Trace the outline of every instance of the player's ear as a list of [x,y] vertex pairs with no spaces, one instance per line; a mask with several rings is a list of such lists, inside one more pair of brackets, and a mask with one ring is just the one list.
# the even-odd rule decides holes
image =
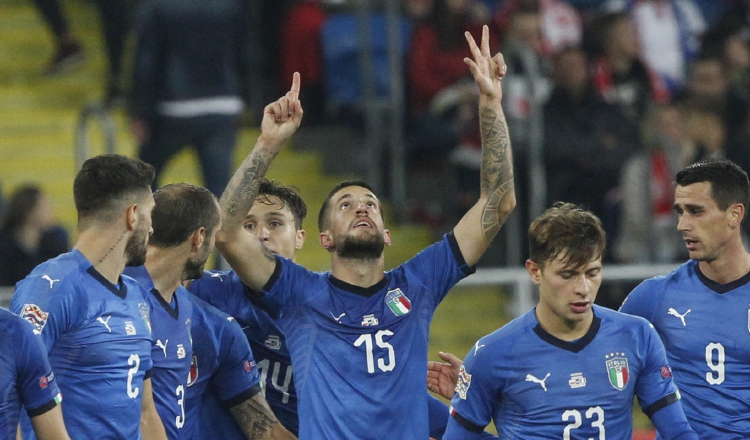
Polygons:
[[126,212],[126,227],[128,231],[132,231],[136,229],[138,222],[138,204],[132,204],[127,207]]
[[296,250],[300,250],[303,246],[306,238],[306,234],[305,230],[301,229],[296,231],[295,244],[295,248]]
[[193,249],[200,249],[202,245],[206,238],[206,231],[205,227],[199,227],[191,233],[190,239]]
[[538,264],[534,260],[528,259],[525,264],[528,273],[532,281],[533,282],[538,285],[541,281],[541,269]]
[[332,251],[334,247],[333,239],[331,234],[327,231],[319,233],[319,241],[322,247],[327,250]]
[[730,226],[734,227],[739,227],[745,215],[745,206],[741,203],[736,203],[731,205],[728,210]]
[[384,242],[386,246],[390,246],[391,244],[391,237],[390,230],[385,228],[383,232]]

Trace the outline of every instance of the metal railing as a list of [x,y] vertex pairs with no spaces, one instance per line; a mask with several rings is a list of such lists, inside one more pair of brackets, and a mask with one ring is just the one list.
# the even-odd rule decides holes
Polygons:
[[116,130],[115,123],[110,113],[102,104],[96,103],[86,105],[79,115],[76,125],[74,142],[75,146],[75,153],[77,170],[80,169],[86,159],[88,159],[90,151],[89,138],[89,126],[92,120],[98,122],[104,138],[105,148],[105,152],[111,154],[116,152]]
[[[511,287],[514,299],[511,316],[519,316],[533,308],[536,304],[537,296],[536,289],[525,268],[489,268],[485,269],[478,269],[476,273],[459,282],[459,287],[503,285]],[[679,266],[674,264],[636,264],[634,265],[605,265],[602,273],[605,281],[641,281],[655,276],[667,274]]]

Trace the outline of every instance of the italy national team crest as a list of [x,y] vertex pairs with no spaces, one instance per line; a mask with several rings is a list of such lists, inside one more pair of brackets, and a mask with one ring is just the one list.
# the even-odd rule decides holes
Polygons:
[[392,290],[388,291],[385,297],[385,301],[388,305],[393,313],[397,316],[401,316],[405,315],[409,313],[411,308],[411,303],[410,301],[399,288]]
[[605,357],[609,380],[612,386],[621,392],[626,387],[629,379],[629,370],[627,358],[626,358],[624,353],[611,353]]
[[193,385],[196,381],[198,377],[198,365],[197,356],[193,355],[187,382],[187,386],[189,387]]
[[48,317],[48,313],[42,311],[37,305],[33,304],[24,304],[21,315],[20,316],[27,321],[32,324],[34,328],[32,332],[36,335],[40,335],[43,329],[46,324]]
[[150,322],[150,309],[147,303],[143,302],[139,303],[138,304],[139,311],[140,313],[143,321],[150,334],[152,333],[152,330]]

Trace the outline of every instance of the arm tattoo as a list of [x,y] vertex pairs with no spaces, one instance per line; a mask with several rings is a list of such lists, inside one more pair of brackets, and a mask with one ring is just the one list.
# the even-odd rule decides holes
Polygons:
[[247,438],[252,440],[265,438],[279,422],[268,407],[254,397],[232,407],[231,406],[230,411],[234,419]]
[[238,183],[230,182],[231,188],[227,188],[221,199],[221,204],[225,209],[225,213],[227,217],[235,218],[239,217],[243,219],[252,206],[263,178],[270,165],[270,159],[259,154],[249,157],[249,164],[243,164],[242,168],[244,168],[241,179]]
[[499,208],[508,194],[512,194],[514,190],[511,150],[507,124],[503,115],[490,108],[481,108],[480,113],[480,122],[482,141],[481,190],[488,195],[481,217],[481,225],[485,241],[489,243],[497,233],[508,214]]

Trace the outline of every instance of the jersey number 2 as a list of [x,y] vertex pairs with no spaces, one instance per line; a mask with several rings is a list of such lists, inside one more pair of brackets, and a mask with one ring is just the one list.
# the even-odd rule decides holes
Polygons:
[[[391,336],[394,334],[389,330],[381,330],[374,334],[375,343],[378,347],[387,350],[387,361],[383,358],[378,358],[377,361],[378,367],[381,371],[386,372],[392,371],[395,367],[395,354],[393,346],[383,340],[383,336]],[[362,334],[354,343],[355,348],[365,344],[367,360],[367,369],[368,373],[375,373],[375,366],[373,350],[373,334]]]
[[129,398],[134,399],[138,397],[139,393],[139,387],[133,387],[133,381],[134,375],[138,372],[140,364],[140,359],[138,354],[131,354],[128,360],[128,365],[133,366],[128,370],[127,385],[127,394]]

